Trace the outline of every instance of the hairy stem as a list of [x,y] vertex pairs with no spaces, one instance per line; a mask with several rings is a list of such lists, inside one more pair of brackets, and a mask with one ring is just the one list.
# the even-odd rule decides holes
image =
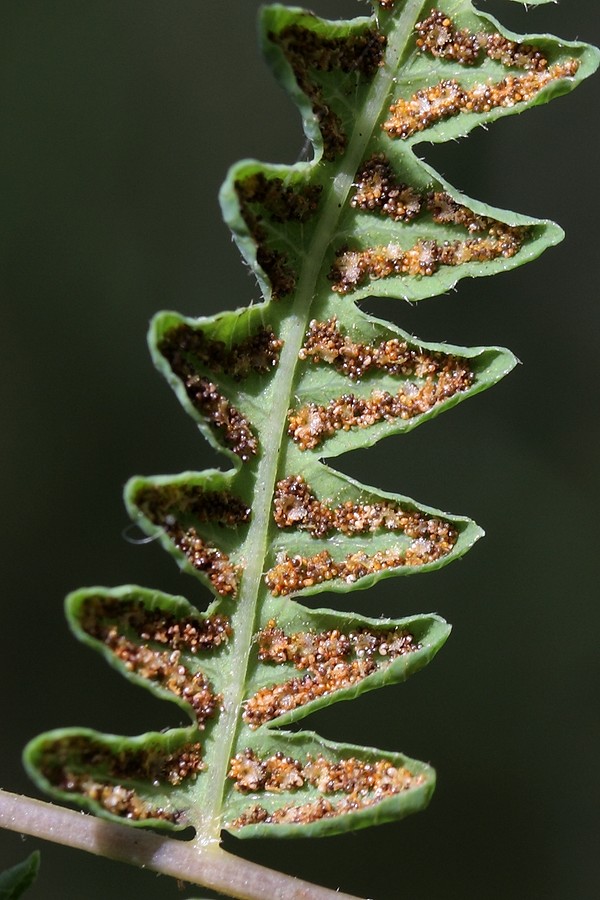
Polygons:
[[194,841],[179,841],[99,819],[92,816],[0,790],[0,827],[64,845],[168,875],[183,881],[203,886],[241,900],[354,900],[358,898],[309,883],[247,861],[226,852],[216,845],[203,846]]

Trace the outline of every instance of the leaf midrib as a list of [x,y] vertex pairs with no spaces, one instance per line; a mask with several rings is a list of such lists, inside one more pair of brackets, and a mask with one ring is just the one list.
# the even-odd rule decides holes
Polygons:
[[191,818],[196,828],[196,842],[205,845],[219,840],[222,824],[220,815],[229,762],[240,722],[239,713],[245,690],[246,676],[255,624],[271,520],[271,508],[289,402],[295,377],[299,354],[305,335],[320,273],[358,169],[384,104],[389,96],[397,67],[425,0],[409,0],[396,21],[391,20],[385,56],[368,93],[361,113],[357,118],[338,172],[333,179],[331,188],[322,206],[320,218],[299,274],[295,298],[281,336],[285,341],[272,384],[273,405],[261,438],[262,453],[258,466],[250,529],[241,553],[247,561],[236,609],[231,618],[233,632],[228,680],[223,686],[223,708],[213,731],[211,746],[207,750],[206,788],[200,810],[191,810]]

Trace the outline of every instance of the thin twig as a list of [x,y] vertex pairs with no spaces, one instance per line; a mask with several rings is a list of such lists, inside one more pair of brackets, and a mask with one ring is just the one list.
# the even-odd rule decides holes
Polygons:
[[212,889],[238,900],[359,900],[359,898],[306,882],[256,864],[226,852],[215,843],[204,846],[194,841],[181,841],[168,838],[33,799],[0,790],[0,827],[29,835],[168,875],[178,879]]

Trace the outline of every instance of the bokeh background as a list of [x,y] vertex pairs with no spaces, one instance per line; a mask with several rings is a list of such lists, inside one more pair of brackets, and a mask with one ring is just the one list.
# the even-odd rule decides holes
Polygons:
[[[42,729],[75,724],[130,734],[179,723],[179,711],[130,685],[69,635],[62,613],[62,596],[79,585],[137,583],[185,595],[202,606],[208,597],[157,545],[134,546],[121,536],[128,523],[119,492],[127,477],[220,465],[151,365],[145,344],[147,321],[161,307],[202,315],[258,300],[258,292],[218,217],[217,192],[229,164],[243,156],[294,163],[303,142],[298,116],[259,58],[255,40],[256,0],[0,0],[0,428],[1,534],[0,785],[12,791],[34,793],[19,763],[22,745]],[[473,134],[460,144],[419,149],[451,182],[471,196],[562,224],[567,239],[535,264],[493,279],[462,282],[458,291],[414,307],[398,302],[372,302],[368,308],[427,340],[510,346],[523,362],[503,383],[404,438],[394,438],[340,461],[345,472],[478,521],[489,534],[463,561],[426,577],[396,579],[347,599],[352,608],[369,615],[438,611],[455,625],[452,638],[432,665],[412,681],[315,715],[309,724],[330,738],[401,750],[436,765],[440,785],[428,812],[402,822],[319,842],[226,842],[227,846],[262,863],[375,900],[507,900],[585,900],[598,896],[599,700],[598,521],[598,104],[600,80],[554,103]],[[68,849],[44,845],[42,876],[30,900],[168,900],[209,894]],[[517,31],[550,31],[566,37],[600,41],[597,0],[572,0],[529,12],[505,0],[479,4]],[[0,869],[16,862],[40,843],[4,832],[0,836]],[[315,0],[316,11],[334,18],[363,13],[367,7],[355,0]]]

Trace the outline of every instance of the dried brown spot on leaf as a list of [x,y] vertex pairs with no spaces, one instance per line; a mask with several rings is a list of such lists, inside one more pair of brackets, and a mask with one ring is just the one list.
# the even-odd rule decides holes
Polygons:
[[489,58],[500,61],[506,67],[512,66],[529,70],[544,71],[549,63],[542,50],[534,46],[513,41],[498,33],[478,32],[474,33],[466,29],[457,30],[451,18],[439,9],[432,9],[430,15],[415,26],[417,36],[417,45],[423,52],[427,52],[435,57],[470,65],[477,63],[483,51]]
[[331,161],[344,152],[348,140],[342,122],[324,95],[323,88],[314,77],[315,73],[338,71],[346,73],[355,72],[368,79],[372,77],[381,63],[386,43],[386,37],[373,28],[336,38],[326,37],[300,25],[289,25],[277,33],[269,32],[269,39],[279,46],[291,66],[298,85],[312,103],[312,109],[323,139],[323,152],[325,160]]
[[109,596],[96,595],[88,598],[79,614],[79,621],[86,632],[102,639],[110,627],[116,627],[120,633],[132,633],[143,640],[168,646],[172,650],[181,650],[196,654],[201,651],[208,651],[227,642],[232,633],[228,617],[221,615],[208,616],[204,618],[170,615],[159,609],[149,609],[140,601],[123,600]]
[[194,780],[205,767],[202,757],[202,746],[198,742],[186,744],[170,754],[153,747],[114,749],[86,735],[72,735],[48,742],[41,752],[40,767],[45,777],[54,785],[62,789],[65,782],[76,773],[94,771],[96,776],[116,781],[130,781],[150,782],[155,788],[165,783],[175,787],[188,779]]
[[390,108],[390,116],[381,126],[390,137],[405,139],[439,122],[462,113],[486,113],[497,108],[509,108],[529,101],[554,80],[575,76],[580,64],[576,59],[568,59],[544,69],[533,69],[522,75],[507,76],[497,83],[489,82],[477,84],[470,88],[465,88],[454,79],[441,80],[438,84],[418,91],[408,99],[400,98]]
[[180,483],[182,484],[149,484],[142,487],[135,493],[134,502],[143,514],[155,525],[165,526],[183,514],[189,516],[200,522],[208,522],[232,528],[245,524],[250,520],[251,510],[242,500],[227,491],[209,491],[198,485]]
[[447,355],[435,375],[428,375],[421,384],[409,382],[395,394],[380,390],[374,391],[367,397],[361,398],[349,393],[330,401],[326,406],[310,403],[288,414],[288,433],[302,451],[315,448],[338,431],[348,431],[352,428],[368,428],[382,421],[391,422],[395,419],[408,420],[429,411],[438,404],[466,390],[473,384],[474,376],[467,359]]
[[397,181],[391,165],[383,153],[379,153],[372,156],[357,173],[355,184],[356,190],[350,202],[352,207],[367,211],[377,211],[395,221],[409,221],[418,215],[422,207],[422,197],[414,188],[404,183]]
[[157,684],[162,688],[189,704],[193,710],[198,726],[203,729],[206,721],[217,714],[221,700],[221,696],[213,692],[209,681],[201,671],[194,673],[181,662],[181,650],[163,652],[152,648],[145,644],[140,645],[119,633],[117,626],[93,616],[81,622],[82,628],[95,639],[101,641],[122,663],[129,672]]
[[253,728],[304,705],[316,699],[356,684],[377,670],[379,661],[394,659],[420,649],[420,645],[407,629],[377,630],[358,628],[347,634],[335,629],[327,632],[299,632],[287,635],[272,619],[258,635],[258,660],[279,665],[292,662],[297,669],[307,673],[302,677],[295,677],[285,682],[261,689],[244,704],[244,720]]
[[276,565],[267,572],[265,580],[273,596],[286,595],[330,581],[340,579],[351,584],[364,577],[392,568],[424,565],[436,561],[449,553],[456,542],[456,534],[452,528],[442,529],[438,540],[418,538],[405,550],[387,549],[371,555],[361,551],[348,555],[342,561],[337,561],[325,550],[311,557],[305,557],[298,555],[291,557],[284,553],[280,554]]
[[527,227],[511,226],[494,220],[495,224],[489,230],[488,236],[454,241],[419,240],[414,246],[406,250],[396,243],[364,250],[348,250],[344,248],[339,251],[328,278],[333,282],[332,290],[340,294],[351,293],[365,282],[400,276],[432,277],[442,266],[458,267],[468,263],[478,263],[489,262],[499,258],[511,259],[519,252],[528,234]]
[[382,530],[403,532],[413,539],[424,539],[439,540],[443,533],[445,541],[455,530],[446,522],[419,512],[406,509],[394,502],[376,501],[358,504],[349,501],[334,507],[328,506],[317,499],[301,475],[293,475],[277,483],[274,496],[274,519],[279,528],[294,528],[306,531],[320,539],[335,530],[349,536]]
[[336,316],[324,322],[311,320],[305,342],[299,354],[301,360],[309,359],[315,364],[324,363],[333,366],[340,372],[353,380],[360,379],[371,370],[381,371],[393,375],[414,376],[418,378],[433,376],[443,369],[448,358],[446,354],[421,348],[410,347],[406,341],[395,338],[375,345],[371,345],[354,341],[338,327]]
[[[353,757],[332,763],[321,755],[315,758],[309,757],[304,765],[290,758],[282,758],[280,765],[283,773],[290,769],[301,784],[294,784],[294,788],[301,788],[306,784],[317,790],[322,796],[300,805],[287,805],[270,812],[259,805],[253,805],[232,823],[233,828],[254,824],[309,824],[316,821],[369,807],[389,797],[418,786],[424,782],[423,776],[415,776],[407,768],[394,766],[389,760],[381,759],[371,763]],[[232,760],[230,776],[236,780],[236,788],[243,792],[249,790],[280,791],[286,788],[270,787],[266,777],[262,781],[263,772],[275,757],[262,760],[249,750]],[[257,788],[247,788],[244,783],[244,766],[251,766],[256,774]],[[344,795],[342,800],[330,800],[325,797],[337,793]]]
[[237,380],[244,378],[251,374],[267,374],[278,363],[280,352],[283,342],[276,337],[270,326],[261,327],[241,341],[228,346],[225,342],[208,338],[202,328],[195,328],[183,323],[166,332],[159,344],[159,350],[170,363],[176,373],[186,359],[191,359],[210,370],[217,373],[223,372]]

